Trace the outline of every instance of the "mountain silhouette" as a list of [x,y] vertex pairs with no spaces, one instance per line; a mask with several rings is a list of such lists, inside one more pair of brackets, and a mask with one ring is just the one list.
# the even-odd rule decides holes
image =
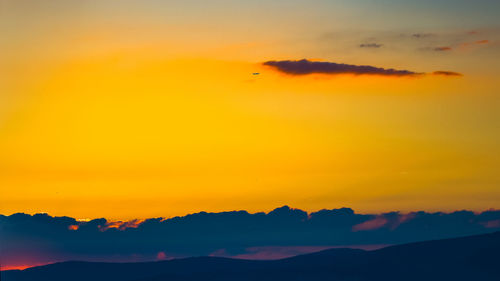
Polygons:
[[429,280],[500,280],[500,232],[450,239],[429,241],[392,246],[372,251],[367,251],[356,249],[334,249],[278,260],[257,261],[214,257],[197,257],[156,262],[126,263],[65,262],[30,268],[25,270],[13,270],[1,272],[2,281],[113,281],[229,281],[272,280],[303,281],[336,280],[348,281]]

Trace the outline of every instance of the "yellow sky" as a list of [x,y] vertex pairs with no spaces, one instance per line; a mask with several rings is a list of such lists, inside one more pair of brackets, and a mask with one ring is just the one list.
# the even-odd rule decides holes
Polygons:
[[[251,211],[268,210],[284,204],[309,210],[347,206],[363,212],[426,210],[440,210],[500,208],[499,173],[500,161],[499,134],[498,63],[488,63],[498,52],[494,33],[483,31],[492,44],[471,49],[461,49],[452,57],[444,58],[418,51],[420,47],[374,32],[394,44],[394,50],[371,51],[349,50],[353,36],[334,35],[340,40],[331,53],[313,35],[304,41],[303,31],[283,24],[268,29],[260,24],[248,34],[236,29],[252,25],[245,18],[231,27],[212,18],[208,26],[197,23],[195,16],[176,25],[137,15],[127,14],[105,20],[101,17],[105,6],[96,13],[81,14],[77,19],[62,15],[45,22],[24,18],[25,22],[12,18],[3,21],[16,29],[8,32],[9,40],[1,41],[7,52],[2,53],[0,111],[0,214],[41,212],[85,218],[104,217],[122,219],[180,215],[193,212],[244,209]],[[426,75],[418,78],[339,75],[289,76],[260,64],[269,59],[300,59],[306,58],[425,72],[448,70],[464,73],[464,77],[445,77]],[[298,13],[287,20],[301,23]]]

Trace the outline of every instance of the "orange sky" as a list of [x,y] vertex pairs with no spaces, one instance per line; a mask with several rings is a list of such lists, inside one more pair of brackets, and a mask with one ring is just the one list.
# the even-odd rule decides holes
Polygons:
[[[125,0],[123,5],[93,2],[84,8],[75,1],[54,1],[67,11],[61,14],[47,7],[29,8],[13,1],[5,6],[11,13],[1,21],[9,28],[2,40],[0,102],[0,214],[41,212],[84,218],[104,217],[122,219],[180,215],[193,212],[244,209],[251,211],[269,210],[284,204],[307,210],[348,206],[358,211],[487,209],[500,207],[499,174],[500,150],[498,80],[498,32],[484,23],[464,27],[452,21],[425,26],[415,23],[396,29],[390,25],[391,18],[377,24],[379,28],[368,29],[341,17],[325,27],[317,22],[327,17],[321,9],[309,8],[316,18],[300,15],[301,4],[285,6],[287,13],[266,13],[256,23],[253,16],[263,9],[280,9],[270,4],[243,12],[232,6],[206,13],[180,5],[154,8],[158,3],[149,2],[141,6]],[[364,75],[322,75],[290,76],[261,65],[263,61],[302,58],[430,73],[439,70],[461,72],[464,76],[387,77]],[[384,46],[379,50],[364,50],[357,45],[374,39]],[[362,20],[363,10],[356,6],[345,6],[353,19]],[[450,54],[439,54],[429,49],[433,46],[452,46]],[[432,32],[435,39],[415,39],[418,32]],[[171,9],[186,13],[187,17],[176,17]],[[489,40],[484,44],[473,44],[482,40]]]

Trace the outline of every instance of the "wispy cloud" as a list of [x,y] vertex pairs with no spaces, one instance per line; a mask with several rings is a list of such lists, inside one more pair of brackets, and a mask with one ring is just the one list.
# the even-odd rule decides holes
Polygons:
[[359,47],[362,48],[379,48],[383,46],[383,44],[373,43],[363,43],[365,44],[360,44]]
[[452,49],[452,47],[447,46],[444,46],[440,47],[436,47],[435,46],[434,51],[451,51]]
[[422,38],[426,38],[431,37],[436,35],[432,33],[415,33],[411,35],[414,38],[420,39]]
[[460,45],[460,47],[468,47],[481,45],[485,45],[490,44],[490,40],[484,39],[483,40],[479,40],[470,42],[465,42]]
[[491,42],[488,40],[479,40],[474,42],[476,44],[487,44]]
[[144,221],[142,220],[136,219],[134,220],[128,221],[122,222],[124,221],[107,222],[107,223],[99,227],[100,231],[105,231],[111,228],[115,228],[121,230],[123,230],[129,228],[136,228]]
[[461,73],[449,71],[435,71],[431,74],[439,76],[463,76],[463,74]]
[[375,218],[353,226],[352,229],[354,231],[358,231],[375,230],[380,228],[384,226],[388,223],[388,221],[385,217],[381,216],[380,216],[375,217]]

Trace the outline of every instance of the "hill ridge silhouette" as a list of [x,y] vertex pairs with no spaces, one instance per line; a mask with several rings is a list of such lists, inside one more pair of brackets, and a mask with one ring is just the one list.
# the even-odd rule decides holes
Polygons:
[[345,248],[333,249],[277,260],[250,260],[203,256],[152,262],[120,263],[73,261],[63,262],[21,270],[2,271],[2,281],[58,281],[67,280],[82,281],[86,280],[103,281],[152,281],[239,280],[243,281],[256,280],[264,281],[269,280],[310,280],[374,281],[383,280],[500,280],[499,256],[500,250],[500,231],[487,234],[418,242],[393,246],[371,251]]

